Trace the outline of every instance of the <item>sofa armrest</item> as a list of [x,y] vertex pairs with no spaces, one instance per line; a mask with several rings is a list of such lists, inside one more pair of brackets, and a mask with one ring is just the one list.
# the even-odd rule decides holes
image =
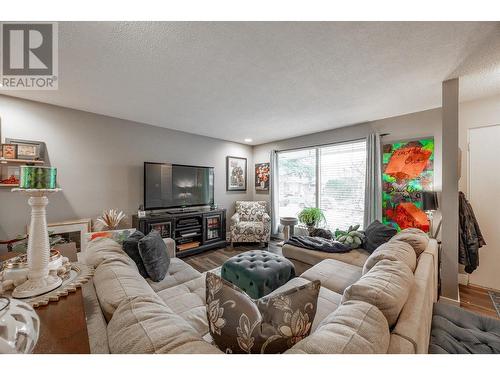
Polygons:
[[175,258],[176,256],[176,245],[174,240],[170,238],[164,238],[163,240],[167,247],[167,251],[170,258]]
[[231,220],[231,225],[235,225],[239,223],[240,222],[240,218],[239,213],[235,212],[237,213],[233,214],[230,220]]

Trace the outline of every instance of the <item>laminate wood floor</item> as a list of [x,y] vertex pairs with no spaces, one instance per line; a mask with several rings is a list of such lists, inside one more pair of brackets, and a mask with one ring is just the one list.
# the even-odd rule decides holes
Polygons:
[[498,319],[500,319],[493,305],[493,303],[488,293],[488,290],[480,287],[470,285],[466,286],[462,285],[459,285],[460,297],[460,304],[462,308],[469,311]]
[[187,257],[182,259],[187,263],[200,272],[205,272],[221,266],[225,261],[234,256],[246,251],[255,250],[267,250],[273,253],[282,255],[281,247],[277,246],[278,241],[271,241],[266,249],[257,243],[253,244],[254,243],[230,246],[205,252],[200,254]]

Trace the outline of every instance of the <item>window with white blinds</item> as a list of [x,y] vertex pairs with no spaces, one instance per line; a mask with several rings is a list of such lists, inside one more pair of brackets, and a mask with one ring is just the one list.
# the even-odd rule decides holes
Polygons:
[[332,230],[339,229],[345,229],[351,225],[358,224],[363,225],[366,164],[366,141],[356,141],[300,150],[288,151],[278,153],[279,189],[279,216],[296,216],[305,207],[320,207],[324,212],[326,219],[326,227]]

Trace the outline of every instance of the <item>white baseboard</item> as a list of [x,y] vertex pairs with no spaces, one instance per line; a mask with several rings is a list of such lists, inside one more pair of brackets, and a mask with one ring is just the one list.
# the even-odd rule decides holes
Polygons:
[[441,302],[449,304],[460,307],[460,297],[458,297],[458,300],[453,299],[441,296],[439,299],[439,302]]

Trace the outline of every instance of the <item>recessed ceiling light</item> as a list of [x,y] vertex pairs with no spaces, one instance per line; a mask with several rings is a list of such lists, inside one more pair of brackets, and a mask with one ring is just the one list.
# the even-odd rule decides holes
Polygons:
[[254,141],[250,138],[245,138],[244,141],[248,143]]

